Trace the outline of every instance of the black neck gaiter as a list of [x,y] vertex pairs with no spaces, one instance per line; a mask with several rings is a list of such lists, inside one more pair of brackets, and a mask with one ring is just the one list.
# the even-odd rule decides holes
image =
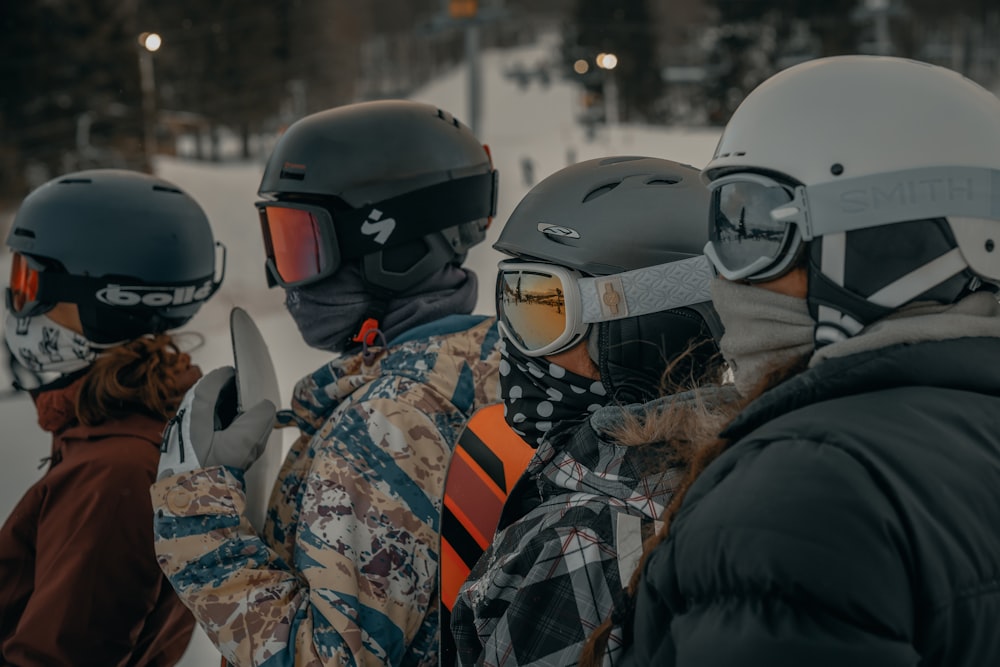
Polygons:
[[607,403],[608,397],[601,382],[573,373],[558,365],[541,358],[528,357],[505,341],[501,345],[500,380],[501,392],[505,407],[505,420],[531,447],[537,447],[545,436],[553,431],[579,422]]

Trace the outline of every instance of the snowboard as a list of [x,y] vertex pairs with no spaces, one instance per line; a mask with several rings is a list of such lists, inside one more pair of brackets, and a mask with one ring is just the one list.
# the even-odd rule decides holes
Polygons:
[[[234,307],[230,314],[230,325],[237,389],[238,408],[240,412],[267,398],[279,409],[282,405],[276,372],[265,341],[258,328],[248,313],[240,307]],[[258,533],[263,531],[267,507],[271,492],[284,458],[281,431],[273,430],[263,452],[245,474],[247,517]]]
[[497,403],[478,410],[470,419],[457,442],[446,473],[441,522],[440,570],[439,575],[441,640],[440,645],[440,665],[449,667],[457,663],[454,639],[450,630],[450,618],[459,590],[475,564],[490,545],[499,522],[504,504],[513,486],[527,467],[535,451],[508,426],[504,418],[504,404]]

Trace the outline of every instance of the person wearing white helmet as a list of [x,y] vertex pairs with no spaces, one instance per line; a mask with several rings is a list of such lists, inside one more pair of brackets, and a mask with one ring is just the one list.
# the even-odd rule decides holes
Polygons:
[[[703,175],[712,194],[707,253],[720,275],[713,286],[713,301],[726,329],[721,345],[744,399],[717,441],[704,443],[705,463],[693,467],[630,586],[631,601],[624,603],[625,665],[945,665],[949,667],[1000,664],[1000,585],[1000,503],[1000,309],[996,297],[1000,266],[1000,100],[951,70],[910,60],[848,55],[800,64],[772,77],[749,95],[733,115]],[[586,664],[600,664],[600,637],[594,636]]]

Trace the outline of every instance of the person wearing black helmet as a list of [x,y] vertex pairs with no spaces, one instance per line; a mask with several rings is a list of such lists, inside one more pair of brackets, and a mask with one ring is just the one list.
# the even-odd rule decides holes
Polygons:
[[667,429],[630,447],[616,445],[613,435],[651,413],[667,412],[679,420],[693,394],[675,392],[697,385],[717,385],[721,379],[717,342],[722,328],[709,300],[710,265],[702,253],[709,198],[695,168],[663,159],[625,156],[590,160],[562,169],[539,183],[516,207],[494,247],[513,257],[499,264],[496,299],[502,337],[501,388],[507,424],[537,450],[505,504],[496,537],[461,588],[452,613],[458,663],[465,665],[575,665],[590,630],[605,619],[633,568],[638,547],[669,500],[679,473],[680,448]]
[[713,196],[708,254],[721,277],[713,285],[713,300],[727,330],[721,345],[747,403],[716,440],[703,447],[706,463],[693,470],[685,491],[645,559],[626,636],[628,665],[925,666],[967,667],[1000,664],[1000,531],[1000,307],[996,299],[1000,276],[1000,199],[1000,100],[980,86],[948,69],[896,57],[844,56],[807,62],[778,73],[755,89],[735,110],[703,175]]
[[496,176],[487,149],[452,115],[431,105],[402,101],[379,101],[344,106],[307,116],[289,127],[276,146],[264,170],[257,204],[264,241],[267,280],[285,290],[287,307],[307,344],[341,355],[301,381],[294,391],[293,410],[280,416],[302,430],[278,477],[263,534],[256,534],[245,519],[242,474],[271,430],[273,413],[265,406],[232,419],[232,368],[213,371],[189,393],[191,407],[169,437],[153,497],[160,514],[155,527],[161,566],[214,642],[233,664],[437,664],[438,647],[437,595],[438,529],[444,475],[457,435],[475,409],[498,400],[496,319],[471,315],[477,295],[475,274],[461,266],[470,247],[482,241],[495,208]]
[[53,436],[47,471],[24,495],[0,530],[0,665],[173,665],[187,648],[195,622],[157,565],[150,526],[154,516],[147,492],[156,475],[161,432],[201,373],[167,332],[184,325],[216,290],[216,244],[206,214],[192,198],[165,180],[124,170],[91,170],[61,176],[36,189],[20,204],[6,242],[14,256],[6,296],[5,338],[22,389],[30,389],[42,428]]

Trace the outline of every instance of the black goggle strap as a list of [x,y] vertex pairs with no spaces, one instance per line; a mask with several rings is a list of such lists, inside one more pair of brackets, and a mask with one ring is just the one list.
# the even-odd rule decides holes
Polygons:
[[710,262],[703,254],[688,259],[606,276],[581,278],[578,282],[583,303],[583,322],[590,323],[613,320],[669,310],[711,300],[710,288],[714,273]]
[[195,281],[178,284],[149,285],[139,284],[126,278],[119,279],[98,278],[54,272],[40,272],[37,298],[24,312],[26,316],[31,314],[30,306],[34,304],[50,304],[62,302],[85,303],[95,299],[107,305],[117,307],[160,307],[179,306],[204,301],[211,297],[222,283],[222,276],[209,275]]
[[[870,313],[870,319],[878,319],[969,267],[960,249],[956,247],[910,272],[866,297],[856,297],[859,302],[854,309],[858,313]],[[819,303],[816,312],[817,324],[815,334],[816,346],[823,346],[855,336],[870,322],[863,322],[833,306]],[[825,280],[845,291],[839,298],[846,298],[850,293],[844,287],[846,267],[847,232],[825,234],[822,238],[820,270]]]
[[486,219],[495,215],[497,196],[497,171],[451,180],[345,212],[334,212],[333,219],[342,260],[356,259],[396,245],[419,239],[434,232],[479,219]]

